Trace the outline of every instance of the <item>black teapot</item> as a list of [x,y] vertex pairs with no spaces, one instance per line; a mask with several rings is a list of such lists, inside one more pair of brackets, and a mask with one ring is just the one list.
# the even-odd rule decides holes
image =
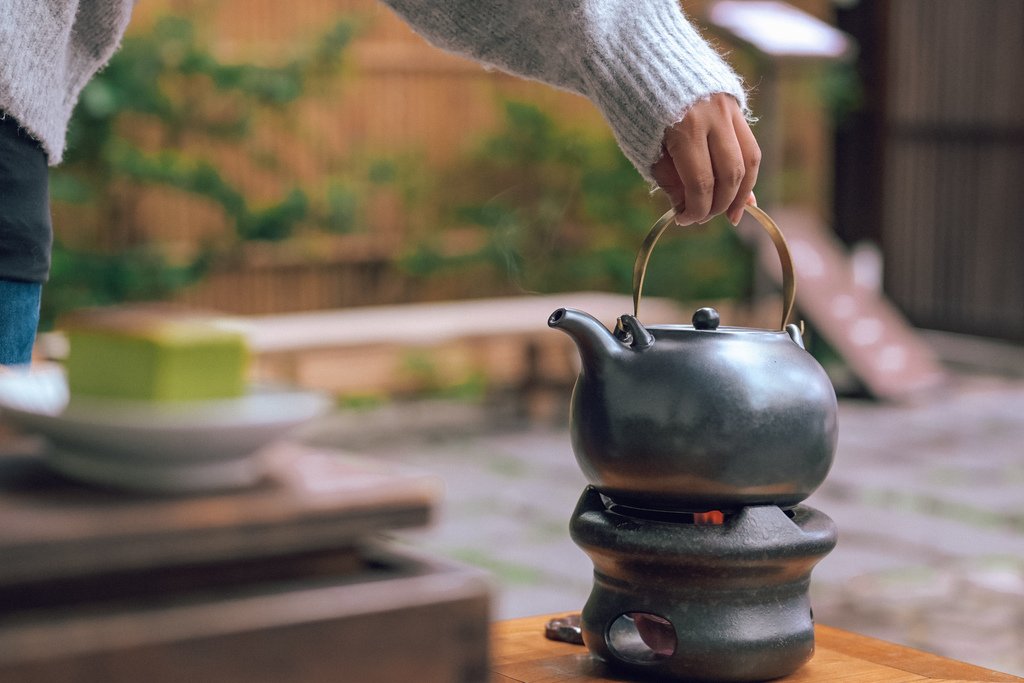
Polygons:
[[643,278],[652,248],[675,214],[667,213],[652,230],[637,257],[633,284],[634,314],[621,316],[614,332],[588,314],[568,307],[554,311],[547,324],[571,335],[583,361],[571,402],[571,434],[573,449],[582,471],[597,490],[620,505],[686,511],[735,511],[749,505],[794,506],[806,498],[823,481],[831,466],[837,442],[837,400],[824,368],[805,350],[799,327],[786,324],[794,302],[795,284],[792,261],[783,235],[765,212],[748,205],[747,210],[770,233],[782,261],[784,303],[781,330],[719,326],[719,315],[711,308],[698,310],[691,325],[644,325],[637,319]]

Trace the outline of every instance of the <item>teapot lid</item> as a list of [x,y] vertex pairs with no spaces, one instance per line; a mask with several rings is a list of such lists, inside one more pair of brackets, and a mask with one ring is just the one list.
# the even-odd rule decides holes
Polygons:
[[642,326],[634,316],[624,315],[618,319],[614,333],[619,340],[635,348],[649,346],[654,339],[650,331],[658,331],[672,335],[711,332],[721,334],[764,335],[771,337],[784,333],[802,349],[806,350],[803,338],[803,325],[788,323],[782,331],[757,328],[724,326],[720,327],[720,316],[717,310],[711,307],[697,309],[692,318],[692,325],[668,325]]

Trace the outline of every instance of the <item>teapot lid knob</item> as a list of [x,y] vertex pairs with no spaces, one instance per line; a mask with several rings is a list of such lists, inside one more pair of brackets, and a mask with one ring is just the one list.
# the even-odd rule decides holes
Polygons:
[[698,330],[715,330],[719,326],[720,320],[719,314],[714,308],[708,307],[699,309],[695,312],[692,318],[693,327]]

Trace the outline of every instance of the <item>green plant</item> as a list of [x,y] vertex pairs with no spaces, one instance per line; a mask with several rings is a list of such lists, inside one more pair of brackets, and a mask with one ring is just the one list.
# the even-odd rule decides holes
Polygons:
[[[521,290],[546,292],[588,289],[631,292],[633,260],[643,237],[668,206],[662,197],[652,197],[650,189],[609,136],[596,137],[563,128],[551,117],[532,105],[510,101],[506,106],[504,128],[483,141],[476,152],[440,175],[442,186],[453,189],[440,197],[439,222],[458,230],[473,229],[479,237],[476,249],[454,251],[448,248],[445,229],[424,236],[409,249],[403,264],[412,272],[426,277],[483,268]],[[649,266],[645,287],[646,293],[686,300],[733,298],[744,296],[750,286],[751,254],[723,218],[697,228],[672,230],[662,241]]]
[[409,386],[409,395],[419,398],[447,399],[472,402],[482,400],[487,390],[487,374],[480,368],[467,368],[453,376],[446,376],[440,370],[438,361],[430,352],[412,350],[404,353],[402,357],[401,372]]
[[184,264],[174,264],[158,249],[151,246],[140,246],[112,253],[69,249],[58,243],[53,249],[50,281],[44,288],[42,317],[45,328],[52,325],[55,318],[61,312],[89,306],[100,306],[135,300],[159,300],[197,280],[206,269],[206,255],[202,254]]
[[[196,31],[197,22],[182,16],[167,16],[158,20],[150,31],[128,35],[108,65],[84,88],[70,124],[65,162],[51,172],[52,200],[83,207],[72,216],[91,216],[98,236],[89,244],[63,238],[80,226],[57,225],[52,274],[44,294],[42,317],[44,329],[65,309],[86,305],[99,305],[134,299],[162,298],[200,278],[216,253],[232,249],[232,239],[203,245],[182,262],[174,262],[145,233],[134,216],[139,187],[150,185],[169,187],[209,201],[221,209],[234,230],[236,240],[286,240],[302,220],[313,220],[344,231],[353,210],[338,180],[325,189],[320,215],[312,216],[309,193],[298,186],[287,187],[277,199],[254,198],[228,179],[215,156],[195,152],[205,144],[242,144],[257,125],[272,120],[285,127],[299,99],[315,94],[339,75],[343,54],[356,29],[352,19],[342,19],[295,58],[279,66],[224,63],[213,54],[210,39]],[[245,142],[252,165],[274,172],[282,165],[275,150]],[[212,3],[193,4],[191,12],[201,15]],[[147,129],[149,136],[131,135],[132,124]]]

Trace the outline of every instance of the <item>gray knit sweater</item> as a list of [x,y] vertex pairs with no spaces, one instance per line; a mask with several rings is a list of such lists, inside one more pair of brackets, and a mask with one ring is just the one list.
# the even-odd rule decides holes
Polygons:
[[[601,110],[626,155],[647,179],[659,154],[665,128],[681,119],[688,106],[717,92],[730,93],[746,108],[745,94],[738,78],[686,20],[675,0],[385,0],[393,9],[428,40],[439,47],[523,77],[540,81],[587,97]],[[111,57],[129,20],[134,0],[0,0],[0,109],[13,116],[42,143],[52,165],[61,161],[67,123],[82,87]]]
[[677,0],[439,0],[384,0],[420,34],[437,46],[496,68],[585,96],[598,107],[613,131],[621,148],[645,178],[651,181],[651,167],[660,155],[665,128],[681,119],[688,107],[718,92],[730,93],[747,110],[744,89],[732,70],[685,19]]
[[67,124],[81,90],[98,69],[107,62],[118,46],[135,4],[134,0],[0,0],[0,110],[13,117],[43,145],[51,165],[58,164],[63,154]]

